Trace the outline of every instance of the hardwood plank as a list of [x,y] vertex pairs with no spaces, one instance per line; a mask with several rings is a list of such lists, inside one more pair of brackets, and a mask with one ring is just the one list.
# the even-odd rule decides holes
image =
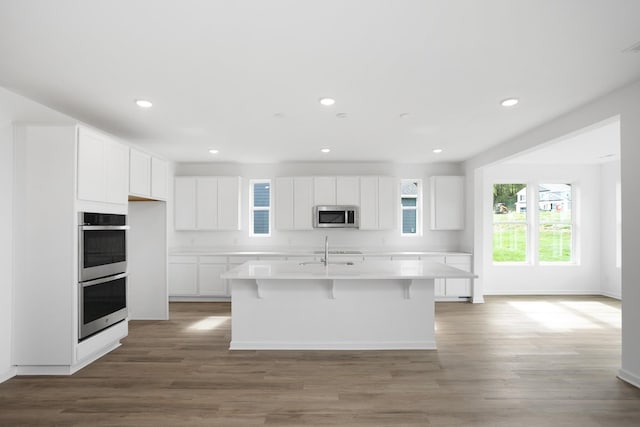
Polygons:
[[229,351],[231,311],[229,303],[170,303],[171,321],[131,321],[129,335],[121,347],[70,377],[16,377],[0,385],[0,426],[85,426],[253,426],[257,425],[428,426],[640,426],[640,390],[615,378],[620,361],[620,303],[607,297],[556,297],[487,297],[487,304],[437,303],[436,310],[438,351]]

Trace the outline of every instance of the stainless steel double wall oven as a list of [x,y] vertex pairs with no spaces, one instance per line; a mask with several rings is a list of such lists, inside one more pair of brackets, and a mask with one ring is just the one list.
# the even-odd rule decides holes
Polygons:
[[127,303],[127,232],[129,228],[126,222],[126,215],[83,212],[79,212],[79,283],[78,287],[79,319],[79,340],[82,340],[110,326],[125,320],[128,314]]

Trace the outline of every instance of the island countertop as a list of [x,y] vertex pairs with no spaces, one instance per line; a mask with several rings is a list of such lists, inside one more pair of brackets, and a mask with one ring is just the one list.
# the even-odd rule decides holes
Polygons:
[[410,280],[419,279],[454,278],[476,278],[474,274],[438,262],[411,260],[396,260],[368,261],[348,263],[331,262],[326,266],[322,263],[316,262],[279,261],[264,260],[260,261],[248,261],[243,264],[224,273],[221,277],[227,279],[251,279],[255,280],[284,279],[302,280],[307,279],[347,279],[351,280],[394,279],[405,279]]

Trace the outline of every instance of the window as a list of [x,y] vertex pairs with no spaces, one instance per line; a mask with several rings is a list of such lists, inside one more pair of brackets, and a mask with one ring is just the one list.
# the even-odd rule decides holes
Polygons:
[[[543,263],[568,263],[574,260],[573,250],[574,244],[574,225],[572,185],[556,183],[532,185],[508,183],[510,184],[493,184],[493,261],[497,263],[514,262],[538,264]],[[534,200],[533,209],[527,209],[527,200]]]
[[421,232],[421,180],[414,180],[406,179],[401,181],[401,235],[419,235]]
[[526,209],[526,194],[527,188],[525,184],[494,184],[493,189],[493,262],[525,262],[527,258],[527,243],[528,229]]
[[251,235],[256,236],[270,236],[270,209],[271,205],[270,194],[270,180],[250,180],[250,188],[251,192],[250,199],[251,206],[250,207]]
[[572,186],[568,184],[539,184],[538,189],[538,262],[570,262],[572,258],[572,249],[573,245]]

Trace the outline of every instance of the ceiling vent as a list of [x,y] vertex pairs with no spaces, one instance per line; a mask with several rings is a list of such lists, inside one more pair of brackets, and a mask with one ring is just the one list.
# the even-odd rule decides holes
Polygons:
[[623,52],[628,53],[640,53],[640,42],[638,42],[633,45],[623,50]]

